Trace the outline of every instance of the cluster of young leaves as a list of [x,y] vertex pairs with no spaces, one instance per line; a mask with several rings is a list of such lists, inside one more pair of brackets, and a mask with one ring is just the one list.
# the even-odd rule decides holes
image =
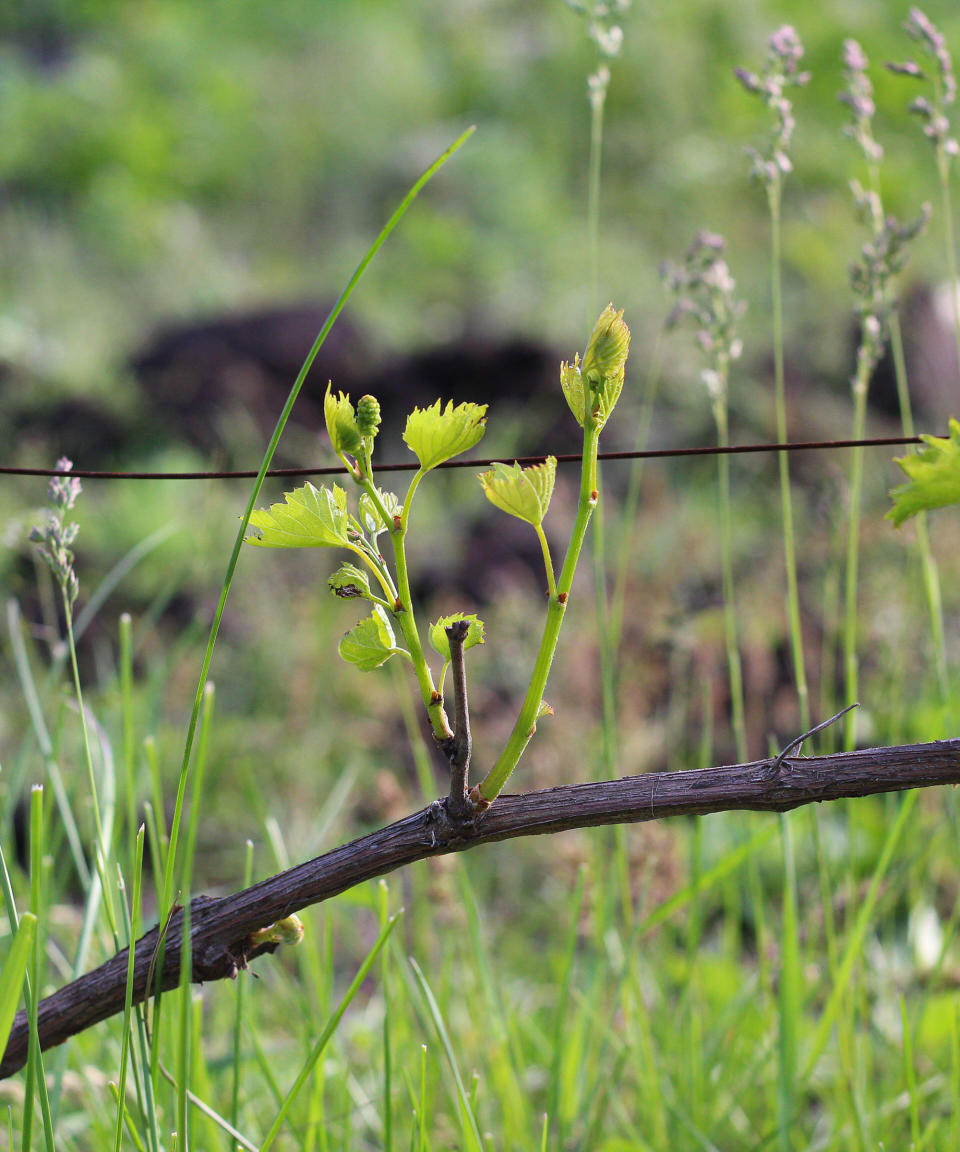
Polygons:
[[[346,490],[338,484],[317,487],[310,483],[284,495],[283,501],[252,513],[247,543],[259,547],[282,548],[322,547],[340,549],[353,554],[328,577],[328,590],[342,599],[363,599],[371,604],[371,613],[346,633],[339,645],[339,655],[365,672],[380,667],[397,654],[417,665],[423,654],[398,642],[396,625],[414,649],[419,648],[406,576],[403,546],[412,499],[424,474],[476,445],[485,431],[486,405],[437,401],[424,409],[416,408],[408,417],[402,439],[420,462],[404,500],[373,482],[372,451],[380,422],[379,406],[373,397],[361,397],[355,408],[349,397],[328,387],[324,404],[326,426],[333,448],[360,491],[355,512],[350,512]],[[553,458],[530,468],[498,464],[480,477],[482,488],[493,504],[533,525],[539,534],[553,489],[557,461]],[[464,649],[484,643],[484,624],[475,614],[454,613],[431,623],[427,634],[430,645],[444,662],[437,689],[440,693],[451,654],[445,628],[460,619],[469,623]],[[386,532],[394,545],[395,561],[392,571],[380,550],[379,539]]]
[[886,515],[898,527],[911,517],[921,512],[960,503],[960,422],[952,418],[949,423],[949,436],[944,438],[927,435],[921,437],[928,446],[924,451],[896,459],[898,464],[908,477],[908,482],[895,488],[891,492],[893,505]]
[[[380,422],[379,404],[372,396],[362,396],[356,404],[329,385],[323,409],[328,435],[347,475],[360,490],[355,512],[350,510],[345,489],[336,484],[317,488],[309,483],[285,495],[282,502],[250,514],[248,543],[261,547],[332,547],[351,554],[328,578],[328,589],[339,598],[368,600],[371,612],[341,638],[338,652],[344,660],[365,671],[376,669],[398,654],[412,665],[435,737],[443,743],[456,738],[443,707],[443,683],[452,657],[447,629],[456,622],[467,622],[464,651],[485,642],[484,625],[475,615],[458,612],[434,621],[426,638],[443,663],[436,682],[425,657],[411,597],[405,543],[413,499],[424,475],[479,443],[485,429],[486,405],[437,401],[408,415],[403,440],[419,462],[403,500],[375,484],[372,457]],[[596,475],[598,438],[621,393],[631,335],[621,312],[608,305],[597,320],[583,357],[561,364],[560,381],[566,400],[585,434],[578,508],[562,570],[556,575],[543,523],[553,495],[557,461],[553,456],[529,467],[498,462],[478,476],[483,494],[499,509],[531,525],[540,540],[548,588],[547,618],[528,687],[511,735],[492,768],[470,795],[481,810],[498,795],[536,728],[536,720],[551,711],[543,697],[585,532],[598,497]],[[379,549],[380,536],[388,538],[393,554],[391,566]]]

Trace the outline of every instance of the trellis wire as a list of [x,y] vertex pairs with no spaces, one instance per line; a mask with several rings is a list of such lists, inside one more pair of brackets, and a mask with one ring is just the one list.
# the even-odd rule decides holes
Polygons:
[[[810,441],[685,448],[631,450],[599,453],[599,460],[614,461],[745,454],[767,452],[840,449],[859,447],[894,447],[924,443],[920,436],[902,437]],[[144,471],[108,471],[73,468],[67,473],[55,468],[0,466],[0,475],[40,477],[50,477],[67,474],[84,479],[132,480],[192,480],[251,479],[257,476],[257,470],[148,472]],[[499,462],[520,464],[524,466],[543,463],[545,455],[523,457],[505,456],[480,459],[453,460],[440,464],[439,468],[484,468]],[[344,474],[343,465],[271,469],[265,474],[269,477],[302,477]],[[374,464],[374,472],[414,471],[419,465],[415,462]],[[555,455],[558,464],[577,463],[582,459],[580,453]]]

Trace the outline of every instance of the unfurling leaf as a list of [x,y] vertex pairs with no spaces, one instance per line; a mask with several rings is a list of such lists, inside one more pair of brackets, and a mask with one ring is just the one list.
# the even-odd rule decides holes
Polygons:
[[459,612],[442,617],[430,626],[429,635],[430,644],[446,663],[450,660],[450,653],[449,642],[445,629],[455,622],[460,621],[468,621],[469,627],[463,646],[465,650],[484,643],[484,624],[475,614],[467,614]]
[[327,431],[336,453],[356,455],[362,446],[363,437],[357,422],[353,406],[348,396],[341,392],[333,394],[332,382],[328,384],[324,399],[324,412]]
[[333,594],[342,598],[366,597],[369,593],[369,578],[366,572],[351,563],[343,563],[328,579],[328,586]]
[[555,714],[552,706],[544,700],[541,700],[536,717],[537,720],[545,716],[551,716]]
[[448,402],[445,409],[441,409],[441,401],[437,400],[434,404],[424,409],[415,408],[408,417],[403,438],[410,449],[417,455],[422,470],[427,471],[471,448],[482,438],[485,428],[485,415],[487,406],[464,402],[454,407],[452,400]]
[[331,490],[325,487],[318,489],[308,482],[303,487],[284,495],[284,503],[272,504],[268,510],[256,510],[250,515],[249,526],[256,532],[244,541],[255,546],[288,548],[303,547],[342,547],[348,544],[347,529],[346,492],[335,484]]
[[960,422],[952,418],[949,422],[949,437],[941,438],[923,434],[921,438],[928,446],[924,451],[895,459],[909,479],[907,483],[891,490],[893,506],[885,515],[898,527],[910,517],[921,512],[960,502]]
[[583,380],[580,368],[579,355],[575,355],[574,363],[562,362],[561,367],[561,385],[564,395],[573,414],[582,427],[585,422],[585,405]]
[[478,476],[485,495],[496,507],[536,527],[541,524],[549,506],[554,486],[557,462],[555,457],[549,455],[544,462],[524,468],[516,463],[511,466],[496,462],[492,469]]
[[395,653],[402,650],[396,647],[393,629],[386,611],[379,605],[375,605],[372,614],[360,622],[341,639],[338,650],[341,657],[348,663],[354,664],[362,670],[369,671],[381,666]]
[[582,364],[577,356],[572,364],[565,362],[561,365],[561,386],[571,410],[581,426],[585,426],[586,419],[590,415],[598,428],[602,428],[610,416],[622,390],[625,366],[630,344],[630,331],[623,319],[623,311],[618,311],[609,303],[595,325]]
[[631,333],[623,318],[623,310],[617,311],[611,303],[607,305],[596,324],[587,347],[581,368],[584,379],[611,380],[619,376],[622,384],[623,371],[628,354]]
[[[391,523],[383,523],[376,505],[371,497],[367,492],[363,492],[360,497],[358,503],[359,520],[366,534],[374,538],[391,527]],[[399,500],[394,493],[379,489],[378,494],[385,511],[390,518],[400,513],[401,507]]]

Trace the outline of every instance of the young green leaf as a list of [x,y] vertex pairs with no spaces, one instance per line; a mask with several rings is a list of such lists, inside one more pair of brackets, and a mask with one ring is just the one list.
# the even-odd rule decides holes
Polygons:
[[0,974],[0,1051],[6,1048],[19,1000],[24,978],[31,953],[37,922],[36,916],[29,912],[22,915],[17,931]]
[[332,382],[328,384],[324,399],[324,412],[327,431],[336,453],[356,455],[361,448],[363,437],[357,422],[353,406],[348,396],[341,392],[333,394]]
[[908,482],[890,491],[894,506],[885,514],[898,528],[910,517],[920,512],[960,502],[960,422],[952,418],[949,423],[949,438],[940,438],[925,434],[921,437],[928,446],[925,451],[895,459],[897,463],[909,478]]
[[343,637],[339,645],[339,654],[348,663],[354,664],[362,670],[369,671],[381,666],[395,653],[403,650],[396,647],[393,629],[386,611],[379,605],[375,605],[372,614],[360,622]]
[[429,627],[429,640],[432,647],[447,663],[450,659],[450,652],[449,643],[445,629],[456,621],[464,620],[469,622],[469,628],[463,646],[465,650],[484,643],[484,623],[474,614],[467,614],[459,612],[440,618]]
[[366,572],[351,563],[343,563],[328,579],[328,587],[334,595],[343,598],[365,597],[369,595],[369,578]]
[[589,381],[605,381],[619,379],[622,385],[624,367],[628,354],[631,334],[623,318],[623,310],[617,311],[611,303],[606,306],[596,324],[587,347],[581,368],[583,377]]
[[249,524],[256,534],[246,537],[245,542],[256,546],[285,548],[304,547],[340,547],[348,545],[347,529],[346,492],[335,484],[332,490],[325,487],[318,489],[308,482],[303,487],[284,495],[284,503],[271,505],[268,510],[255,510],[250,514]]
[[425,409],[416,408],[408,417],[403,438],[408,446],[417,456],[423,471],[427,471],[473,447],[482,438],[485,428],[485,415],[487,406],[464,402],[454,407],[452,400],[448,402],[445,409],[441,409],[440,399]]
[[494,464],[492,469],[478,476],[484,493],[490,502],[502,510],[536,527],[541,524],[549,506],[554,486],[557,462],[555,457],[549,455],[543,463],[523,468],[517,463],[511,466],[499,462]]
[[580,365],[579,356],[577,353],[573,363],[563,362],[560,369],[561,386],[569,407],[580,425],[584,427],[585,419],[585,404],[583,380]]
[[[358,503],[359,520],[366,533],[372,538],[389,529],[392,525],[383,523],[378,510],[371,496],[367,492],[363,492],[360,497]],[[398,515],[401,510],[399,499],[393,492],[378,489],[378,496],[389,518]]]

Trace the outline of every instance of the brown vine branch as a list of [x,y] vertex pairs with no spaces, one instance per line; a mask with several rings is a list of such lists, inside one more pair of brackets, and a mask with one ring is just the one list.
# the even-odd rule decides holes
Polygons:
[[[276,943],[254,944],[250,937],[259,929],[365,881],[418,860],[513,837],[547,834],[575,828],[642,821],[731,810],[786,811],[806,804],[960,782],[960,738],[934,743],[863,750],[820,757],[771,758],[742,765],[626,777],[619,780],[579,784],[518,795],[501,795],[481,819],[459,820],[436,804],[232,895],[220,898],[200,896],[192,901],[190,941],[194,982],[231,978],[255,956],[275,949]],[[41,1047],[47,1049],[123,1010],[128,956],[126,949],[95,969],[40,1002],[38,1027]],[[169,923],[159,986],[166,991],[178,985],[181,949],[182,911],[176,912]],[[24,1013],[18,1013],[0,1068],[0,1078],[8,1077],[25,1065],[29,1030]],[[146,1000],[149,969],[157,941],[157,927],[135,942],[134,1003]]]

